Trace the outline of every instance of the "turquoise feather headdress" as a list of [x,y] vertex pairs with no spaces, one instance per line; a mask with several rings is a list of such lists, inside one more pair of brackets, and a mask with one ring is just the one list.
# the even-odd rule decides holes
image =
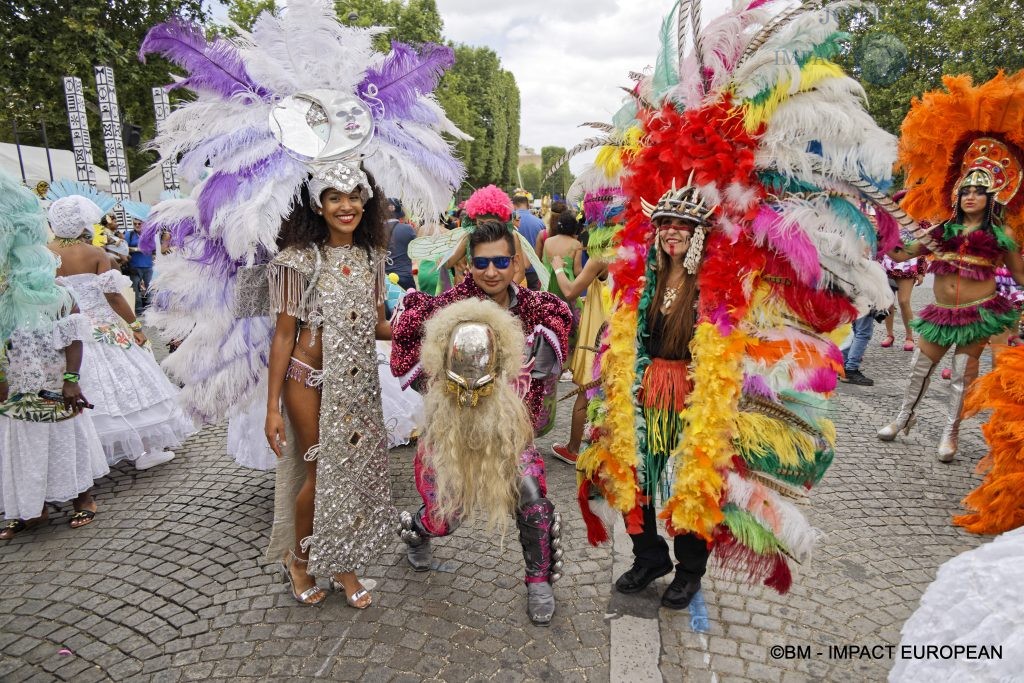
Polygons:
[[48,324],[71,308],[73,301],[67,290],[56,285],[55,280],[58,259],[46,246],[47,238],[45,214],[37,199],[31,192],[5,173],[0,172],[0,343],[5,343],[15,328],[30,328]]

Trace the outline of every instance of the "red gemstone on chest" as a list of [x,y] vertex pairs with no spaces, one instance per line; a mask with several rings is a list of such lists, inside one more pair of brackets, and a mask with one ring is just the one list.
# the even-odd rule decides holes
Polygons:
[[341,270],[342,274],[347,277],[351,275],[351,269],[348,265],[344,265]]

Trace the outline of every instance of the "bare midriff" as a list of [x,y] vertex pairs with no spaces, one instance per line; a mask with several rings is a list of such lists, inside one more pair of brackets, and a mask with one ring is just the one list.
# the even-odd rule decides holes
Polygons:
[[[322,329],[315,330],[315,338],[314,333],[307,325],[302,325],[299,330],[298,337],[292,353],[293,357],[311,367],[318,370],[322,368]],[[313,339],[312,346],[309,342]]]
[[933,293],[937,304],[948,306],[965,305],[988,297],[996,292],[996,283],[994,279],[980,281],[961,277],[955,274],[935,274]]

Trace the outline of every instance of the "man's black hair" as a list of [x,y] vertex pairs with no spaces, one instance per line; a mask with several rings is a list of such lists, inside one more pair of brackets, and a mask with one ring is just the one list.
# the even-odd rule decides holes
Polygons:
[[508,224],[495,220],[488,219],[479,222],[469,236],[469,245],[470,255],[472,256],[476,246],[497,241],[504,239],[507,243],[509,247],[510,255],[516,256],[516,239]]

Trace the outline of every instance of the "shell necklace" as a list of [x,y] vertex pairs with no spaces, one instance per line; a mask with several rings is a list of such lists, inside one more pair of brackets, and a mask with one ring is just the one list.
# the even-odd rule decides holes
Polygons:
[[667,314],[671,309],[674,304],[683,285],[683,280],[680,283],[673,287],[668,287],[664,290],[662,303],[660,309],[663,314]]

